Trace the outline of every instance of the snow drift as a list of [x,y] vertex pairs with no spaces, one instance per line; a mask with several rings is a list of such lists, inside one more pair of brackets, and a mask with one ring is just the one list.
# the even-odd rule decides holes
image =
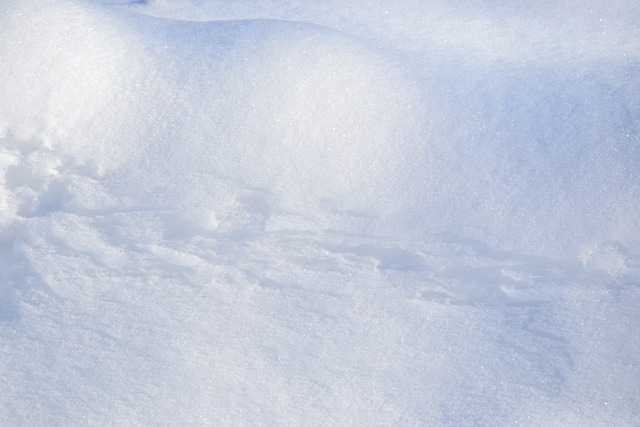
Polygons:
[[[435,61],[424,63],[429,77],[417,76],[410,58],[402,58],[330,29],[309,24],[262,20],[200,23],[156,19],[86,5],[33,3],[5,7],[4,51],[2,97],[13,102],[3,104],[3,134],[20,139],[39,138],[71,162],[95,167],[119,192],[140,200],[158,197],[158,187],[172,203],[212,208],[218,201],[216,191],[221,179],[264,190],[272,207],[295,212],[348,211],[378,218],[374,228],[427,230],[462,225],[500,234],[509,243],[575,250],[577,245],[638,235],[640,224],[633,212],[639,198],[638,180],[637,106],[631,95],[640,89],[633,80],[622,94],[614,85],[633,74],[634,67],[592,68],[578,77],[574,69],[553,69],[548,66],[456,67],[455,72]],[[602,105],[596,112],[589,106],[595,97]],[[33,49],[38,55],[24,57],[24,49]]]
[[[435,1],[430,4],[297,6],[285,3],[266,6],[191,2],[8,1],[0,5],[0,369],[7,391],[0,400],[0,423],[58,424],[101,423],[397,424],[630,423],[638,422],[638,343],[640,200],[640,52],[626,20],[638,9],[621,3],[624,18],[597,8],[557,29],[547,29],[551,14],[530,5],[518,8],[461,1],[459,10]],[[605,37],[593,19],[596,12],[625,29]],[[591,40],[584,52],[571,56],[580,40]],[[572,8],[568,1],[552,10],[558,17]],[[520,32],[525,21],[541,39]]]

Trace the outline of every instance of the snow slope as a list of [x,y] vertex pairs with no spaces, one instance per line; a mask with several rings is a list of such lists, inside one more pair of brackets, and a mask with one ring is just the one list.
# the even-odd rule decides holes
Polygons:
[[640,220],[637,211],[640,200],[640,8],[631,1],[608,4],[461,1],[453,2],[263,2],[6,0],[0,6],[0,418],[1,425],[169,424],[368,425],[637,425],[640,421]]

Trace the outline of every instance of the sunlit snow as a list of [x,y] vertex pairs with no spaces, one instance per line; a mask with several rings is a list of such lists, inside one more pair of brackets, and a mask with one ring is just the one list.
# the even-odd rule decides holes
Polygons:
[[393,1],[3,0],[0,4],[0,425],[613,425],[640,425],[640,5],[634,0],[532,2],[465,0]]

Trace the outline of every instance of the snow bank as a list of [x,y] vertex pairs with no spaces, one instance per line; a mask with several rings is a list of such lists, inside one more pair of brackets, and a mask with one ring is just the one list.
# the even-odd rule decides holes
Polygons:
[[118,2],[10,0],[0,6],[0,375],[8,385],[0,403],[0,423],[55,424],[103,423],[356,424],[633,424],[638,422],[638,322],[640,267],[640,163],[639,48],[632,18],[640,12],[632,3],[619,2],[620,13],[597,8],[573,17],[571,1],[544,10],[533,4],[514,6],[474,2],[325,3],[305,5],[283,2]]
[[[167,203],[210,209],[226,197],[215,193],[221,179],[261,189],[272,208],[300,213],[347,211],[369,216],[375,230],[397,233],[410,224],[414,232],[456,226],[479,227],[487,233],[498,234],[508,247],[532,245],[531,250],[577,250],[581,245],[638,235],[639,221],[632,213],[640,197],[638,186],[637,104],[631,95],[639,91],[635,63],[591,68],[581,74],[572,67],[501,65],[469,66],[403,58],[326,27],[290,22],[257,20],[200,23],[159,20],[86,5],[35,2],[12,11],[5,5],[4,68],[3,98],[15,100],[2,106],[3,133],[19,139],[39,138],[74,164],[87,165],[106,176],[118,197],[126,195],[139,200],[158,197],[160,187]],[[25,57],[24,49],[33,50],[39,54]],[[618,90],[618,82],[627,80],[627,87]],[[593,98],[602,105],[594,111]],[[422,77],[415,71],[425,66]]]

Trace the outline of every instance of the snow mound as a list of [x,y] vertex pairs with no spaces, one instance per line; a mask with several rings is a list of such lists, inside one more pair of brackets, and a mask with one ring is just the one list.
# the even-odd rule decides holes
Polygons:
[[[9,46],[4,48],[9,77],[1,89],[5,99],[20,99],[21,105],[3,104],[3,132],[29,140],[33,135],[51,144],[50,148],[75,163],[91,163],[111,180],[109,184],[139,200],[156,197],[157,188],[180,204],[215,203],[219,180],[238,182],[268,192],[281,209],[312,213],[322,204],[338,209],[383,214],[398,209],[399,194],[407,192],[406,163],[420,157],[420,147],[414,147],[416,102],[400,71],[375,51],[335,31],[310,25],[273,21],[218,22],[199,24],[114,15],[101,10],[45,3],[20,12],[20,18],[6,31]],[[20,62],[24,46],[20,38],[27,39],[41,55]],[[21,20],[44,21],[38,26],[24,25]]]

